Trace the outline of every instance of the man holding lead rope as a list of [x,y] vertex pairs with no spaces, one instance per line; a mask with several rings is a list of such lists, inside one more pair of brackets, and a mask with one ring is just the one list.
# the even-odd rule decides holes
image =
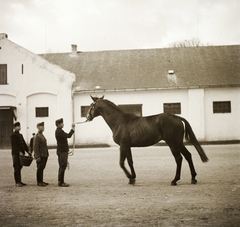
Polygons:
[[56,127],[55,135],[57,142],[57,152],[59,165],[58,178],[58,186],[63,187],[67,187],[70,185],[64,182],[64,177],[65,171],[67,167],[68,160],[68,156],[69,148],[67,139],[72,137],[70,136],[72,136],[74,132],[75,125],[73,122],[71,131],[68,133],[64,132],[62,128],[64,127],[63,119],[62,118],[55,121]]

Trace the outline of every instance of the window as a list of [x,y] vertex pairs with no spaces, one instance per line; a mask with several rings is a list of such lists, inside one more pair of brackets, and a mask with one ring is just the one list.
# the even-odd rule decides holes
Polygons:
[[81,117],[86,117],[88,111],[90,107],[91,106],[81,106]]
[[49,108],[47,107],[36,107],[36,117],[48,117],[49,115]]
[[7,64],[0,64],[0,84],[7,84]]
[[128,113],[132,113],[138,116],[142,116],[142,104],[133,104],[131,105],[118,105],[118,106],[123,112]]
[[164,113],[175,114],[181,114],[181,103],[164,103],[163,105]]
[[231,102],[229,101],[216,101],[218,102],[213,102],[213,113],[231,113]]

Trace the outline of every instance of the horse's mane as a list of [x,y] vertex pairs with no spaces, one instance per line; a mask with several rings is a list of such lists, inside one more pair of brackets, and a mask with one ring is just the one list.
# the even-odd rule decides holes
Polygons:
[[112,102],[108,100],[104,99],[105,100],[101,100],[106,103],[107,103],[111,106],[116,110],[119,112],[123,112],[122,111],[117,105]]
[[106,103],[107,103],[111,106],[117,111],[119,112],[126,117],[130,119],[134,119],[139,117],[132,113],[127,113],[121,110],[117,105],[112,102],[108,100],[104,99],[103,101]]

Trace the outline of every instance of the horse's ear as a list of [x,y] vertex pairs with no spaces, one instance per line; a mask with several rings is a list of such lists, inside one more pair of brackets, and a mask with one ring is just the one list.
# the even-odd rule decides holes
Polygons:
[[98,99],[97,97],[94,97],[90,95],[90,96],[95,103]]
[[99,100],[103,100],[104,98],[104,94],[101,98],[95,97],[94,97],[90,95],[90,96],[94,102],[98,101]]

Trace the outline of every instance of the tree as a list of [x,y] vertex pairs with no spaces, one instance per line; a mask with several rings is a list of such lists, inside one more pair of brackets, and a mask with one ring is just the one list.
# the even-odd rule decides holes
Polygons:
[[182,41],[174,42],[170,44],[169,43],[169,47],[174,47],[181,48],[192,47],[207,46],[211,45],[207,43],[205,44],[200,41],[199,38],[193,38],[191,39]]

